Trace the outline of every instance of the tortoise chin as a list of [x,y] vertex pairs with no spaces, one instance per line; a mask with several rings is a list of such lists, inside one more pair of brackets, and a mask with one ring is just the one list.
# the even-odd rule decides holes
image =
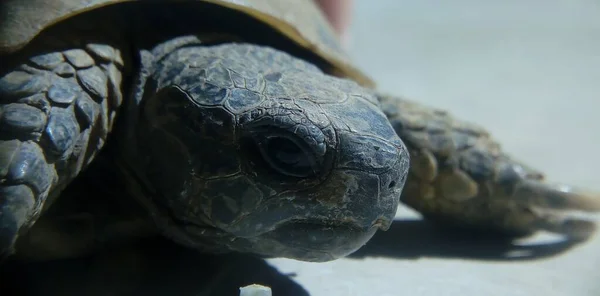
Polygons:
[[[277,50],[246,44],[230,44],[219,46],[186,47],[176,50],[156,63],[155,73],[148,78],[136,133],[137,147],[131,158],[140,160],[132,166],[138,175],[155,194],[153,201],[184,229],[185,242],[200,247],[208,240],[229,250],[314,261],[331,260],[349,254],[367,242],[379,228],[386,229],[395,215],[402,189],[407,176],[409,161],[407,150],[396,134],[371,93],[354,83],[326,75],[313,66]],[[212,236],[203,230],[199,236],[190,224],[213,230]]]
[[376,224],[368,229],[358,229],[352,225],[335,225],[310,223],[298,221],[299,222],[288,222],[272,231],[265,234],[254,241],[254,246],[257,251],[264,254],[275,254],[279,257],[293,258],[299,260],[315,262],[322,262],[334,260],[348,255],[357,250],[369,241],[379,228]]

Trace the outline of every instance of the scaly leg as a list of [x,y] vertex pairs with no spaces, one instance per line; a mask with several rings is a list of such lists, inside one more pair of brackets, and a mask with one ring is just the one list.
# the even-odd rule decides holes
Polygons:
[[545,183],[543,174],[526,166],[508,156],[485,130],[477,126],[463,122],[440,110],[434,109],[397,97],[382,95],[379,98],[383,109],[398,134],[408,147],[411,158],[410,173],[401,197],[402,202],[421,213],[425,218],[445,224],[473,228],[489,232],[495,231],[513,236],[526,236],[540,230],[544,230],[564,235],[571,239],[584,240],[594,232],[596,226],[593,222],[567,215],[565,211],[600,212],[600,195],[575,191],[571,187]]
[[[76,37],[59,33],[47,34],[43,39],[35,41],[30,47],[15,55],[0,56],[0,256],[12,255],[16,238],[35,221],[40,213],[81,170],[85,168],[102,146],[112,126],[116,111],[122,101],[121,86],[123,63],[120,53],[112,44],[85,42]],[[57,50],[40,52],[35,48],[57,48]],[[59,45],[61,41],[69,41]]]

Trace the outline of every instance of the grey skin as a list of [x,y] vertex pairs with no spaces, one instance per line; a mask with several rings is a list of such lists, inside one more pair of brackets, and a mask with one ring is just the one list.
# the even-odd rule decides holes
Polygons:
[[[177,222],[165,224],[163,230],[177,241],[198,248],[203,247],[199,242],[208,238],[231,250],[314,261],[332,260],[351,253],[367,242],[378,228],[387,229],[391,224],[406,177],[409,163],[407,150],[379,108],[375,97],[353,82],[325,75],[314,66],[273,49],[249,44],[230,44],[203,46],[192,38],[181,38],[153,50],[150,60],[144,62],[150,75],[141,77],[127,125],[126,133],[121,140],[124,164],[152,196],[149,208],[170,210],[163,218]],[[208,227],[219,230],[210,234],[202,231]]]
[[[236,43],[208,46],[195,37],[180,37],[141,54],[141,69],[133,87],[133,96],[127,102],[119,131],[114,132],[117,163],[133,194],[149,212],[162,233],[185,245],[213,252],[227,250],[313,261],[328,261],[347,255],[365,244],[379,228],[387,229],[393,219],[407,175],[409,159],[407,150],[378,106],[378,101],[372,93],[351,81],[326,75],[315,66],[274,49],[250,44]],[[51,167],[44,163],[42,152],[51,152],[58,156],[70,153],[78,147],[70,147],[87,123],[100,123],[82,102],[92,98],[90,104],[111,93],[102,84],[115,78],[116,64],[85,69],[71,77],[45,73],[38,75],[55,75],[46,95],[51,104],[50,117],[38,145],[25,142],[11,150],[4,148],[16,140],[3,142],[2,154],[17,153],[10,165],[9,180],[18,180],[19,169],[30,163],[40,163],[21,179],[28,185],[1,186],[9,198],[23,200],[25,190],[32,188],[37,195],[49,187],[53,190]],[[3,107],[20,107],[21,116],[31,109],[42,119],[44,112],[24,104],[12,103]],[[3,78],[4,88],[27,87],[15,84],[14,72]],[[74,99],[73,109],[58,109],[61,104],[71,103]],[[41,56],[32,60],[49,60],[50,56]],[[80,60],[90,56],[80,50]]]
[[[545,183],[541,174],[509,158],[483,129],[457,120],[444,112],[396,97],[379,94],[356,83],[327,74],[315,59],[294,56],[274,46],[237,41],[224,35],[203,35],[169,34],[163,40],[139,44],[113,34],[118,30],[82,32],[60,25],[44,33],[27,48],[12,55],[2,56],[0,79],[0,251],[25,258],[50,259],[80,256],[111,244],[158,233],[180,243],[207,252],[242,252],[312,261],[326,261],[345,256],[365,244],[378,229],[388,229],[400,200],[434,221],[523,236],[544,229],[578,239],[585,239],[594,231],[594,223],[562,214],[562,210],[599,211],[600,203],[595,197]],[[92,162],[104,162],[111,173],[103,175],[91,167],[89,173],[107,188],[111,177],[126,185],[124,190],[114,194],[131,201],[136,205],[109,205],[106,217],[96,213],[98,207],[62,211],[60,215],[51,215],[53,208],[70,209],[62,192]],[[95,194],[90,187],[76,193],[80,205]],[[73,225],[94,225],[75,232]],[[82,26],[101,23],[84,18]]]

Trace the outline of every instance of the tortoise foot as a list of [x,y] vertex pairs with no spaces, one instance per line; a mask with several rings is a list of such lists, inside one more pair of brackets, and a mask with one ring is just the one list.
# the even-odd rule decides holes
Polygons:
[[[121,101],[120,87],[121,73],[114,61],[107,59],[118,54],[108,46],[91,44],[86,47],[50,52],[37,50],[34,43],[31,48],[17,54],[2,56],[0,62],[0,253],[12,254],[16,238],[32,225],[41,213],[72,179],[82,171],[102,147]],[[49,42],[59,40],[50,36],[48,40],[40,40]]]
[[596,229],[593,219],[573,212],[588,213],[600,211],[600,194],[584,192],[565,185],[546,183],[543,174],[515,160],[501,150],[500,146],[483,128],[458,120],[442,110],[433,109],[401,98],[382,95],[379,99],[383,109],[398,134],[406,144],[411,157],[409,175],[400,200],[419,212],[426,218],[442,224],[477,229],[489,233],[499,233],[512,236],[526,236],[542,230],[563,235],[569,239],[584,240],[590,237]]

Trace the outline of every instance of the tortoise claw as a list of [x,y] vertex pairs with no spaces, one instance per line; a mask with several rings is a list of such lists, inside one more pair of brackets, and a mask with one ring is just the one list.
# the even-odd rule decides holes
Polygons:
[[415,190],[414,181],[409,177],[406,189],[402,196],[402,201],[409,206],[420,212],[425,218],[436,221],[445,226],[455,226],[483,232],[487,234],[493,233],[515,237],[529,236],[539,231],[545,231],[561,235],[566,239],[574,241],[584,241],[590,238],[596,231],[596,223],[592,214],[600,211],[600,195],[572,189],[572,187],[549,184],[536,180],[521,180],[512,193],[507,194],[505,187],[496,185],[494,190],[489,182],[479,183],[479,189],[486,188],[470,199],[446,199],[443,192],[427,197],[421,194],[423,188]]
[[589,239],[595,232],[597,227],[595,223],[591,221],[577,218],[568,218],[551,215],[547,216],[541,215],[536,223],[537,229],[559,234],[570,240],[577,241],[584,241]]
[[[559,234],[573,240],[586,240],[594,234],[597,228],[595,222],[589,217],[577,217],[575,212],[588,213],[593,213],[600,212],[600,194],[578,189],[568,185],[546,183],[539,180],[523,180],[516,188],[512,198],[525,207],[530,208],[534,217],[529,228],[533,231],[537,229]],[[513,218],[518,219],[517,215]]]
[[574,210],[586,212],[600,212],[600,194],[581,190],[568,185],[556,184],[547,183],[539,180],[530,180],[522,180],[516,188],[513,197],[515,200],[546,209],[561,210]]

